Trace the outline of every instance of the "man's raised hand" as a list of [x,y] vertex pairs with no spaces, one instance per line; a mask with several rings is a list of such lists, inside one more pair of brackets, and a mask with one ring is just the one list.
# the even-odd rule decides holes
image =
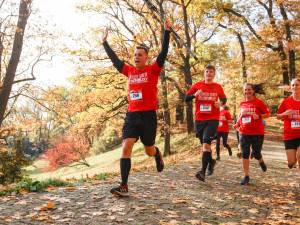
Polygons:
[[106,27],[103,33],[102,39],[102,43],[103,43],[107,40],[108,32],[108,28]]
[[164,29],[168,31],[170,31],[170,29],[172,25],[170,21],[166,19],[164,23]]

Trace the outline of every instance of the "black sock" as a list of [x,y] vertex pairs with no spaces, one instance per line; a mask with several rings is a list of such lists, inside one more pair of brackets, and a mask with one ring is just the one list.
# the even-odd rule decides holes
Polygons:
[[129,173],[131,169],[131,158],[121,158],[120,161],[120,167],[122,182],[121,181],[121,186],[123,186],[127,185]]
[[212,156],[212,150],[210,148],[211,151],[209,152],[210,154],[210,163],[213,163],[214,158],[213,160]]
[[220,156],[220,148],[216,148],[217,157],[218,156]]
[[212,160],[211,156],[211,152],[204,151],[203,153],[202,160],[202,170],[205,174],[208,165],[211,161]]

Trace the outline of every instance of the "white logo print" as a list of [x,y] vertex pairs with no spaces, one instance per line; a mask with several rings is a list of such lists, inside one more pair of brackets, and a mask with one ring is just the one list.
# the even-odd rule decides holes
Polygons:
[[148,81],[148,75],[146,71],[145,73],[134,75],[130,75],[129,80],[129,84],[145,83],[149,82]]

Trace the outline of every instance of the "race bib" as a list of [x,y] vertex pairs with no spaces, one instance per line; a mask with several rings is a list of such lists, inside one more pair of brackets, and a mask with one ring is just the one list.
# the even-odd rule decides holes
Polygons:
[[251,123],[251,117],[242,117],[242,123],[244,124]]
[[200,112],[205,113],[210,113],[212,108],[211,104],[207,104],[201,103],[200,106]]
[[291,128],[294,129],[300,129],[300,120],[298,120],[292,119],[291,122]]
[[130,97],[131,101],[140,100],[142,100],[142,92],[140,91],[136,92],[132,90],[130,92]]
[[220,127],[223,126],[223,122],[219,122],[219,125]]

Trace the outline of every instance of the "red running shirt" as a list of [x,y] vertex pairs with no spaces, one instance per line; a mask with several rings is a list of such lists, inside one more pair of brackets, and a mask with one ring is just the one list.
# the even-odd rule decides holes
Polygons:
[[195,104],[196,108],[195,113],[195,120],[199,121],[214,120],[219,120],[220,109],[214,106],[214,102],[218,101],[218,99],[223,99],[227,97],[224,93],[223,89],[220,84],[214,83],[210,84],[206,84],[205,81],[201,81],[194,84],[189,90],[186,94],[187,95],[191,95],[195,93],[199,90],[201,89],[202,93],[195,98]]
[[228,119],[229,120],[233,120],[233,119],[228,111],[224,109],[223,109],[220,111],[219,124],[217,131],[221,132],[225,132],[228,133],[229,131]]
[[293,139],[298,138],[300,137],[300,101],[295,101],[292,96],[290,98],[284,99],[279,108],[277,112],[277,114],[280,114],[286,111],[287,110],[292,109],[294,114],[286,116],[282,118],[282,121],[284,121],[284,140],[289,140]]
[[245,99],[240,102],[239,107],[241,111],[242,117],[239,122],[240,123],[240,127],[239,129],[240,133],[247,135],[264,135],[264,132],[263,119],[258,119],[254,120],[253,115],[256,114],[258,115],[271,113],[270,112],[269,110],[266,106],[263,102],[263,101],[255,97],[252,101],[246,101]]
[[148,111],[157,109],[157,86],[159,75],[162,69],[158,65],[156,61],[151,65],[146,65],[143,70],[139,70],[135,67],[131,66],[125,64],[122,72],[124,75],[128,77],[129,89],[129,101],[128,110],[129,112],[142,111]]

